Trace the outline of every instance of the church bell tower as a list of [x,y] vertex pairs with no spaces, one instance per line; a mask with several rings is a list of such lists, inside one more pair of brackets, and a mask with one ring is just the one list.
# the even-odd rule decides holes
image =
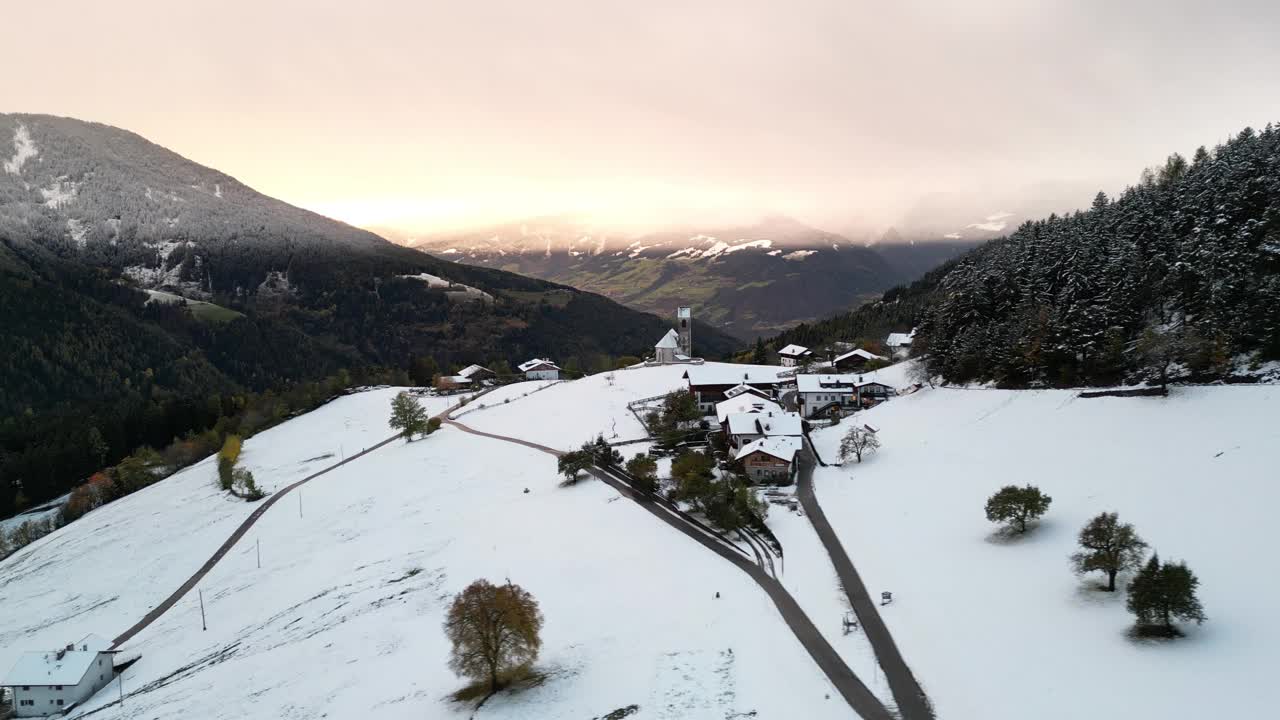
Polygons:
[[692,357],[692,320],[691,307],[685,306],[680,306],[677,312],[677,328],[679,339],[679,353],[687,357]]

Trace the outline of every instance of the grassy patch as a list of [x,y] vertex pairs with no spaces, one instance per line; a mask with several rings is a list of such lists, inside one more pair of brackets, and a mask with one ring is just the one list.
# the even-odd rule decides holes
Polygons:
[[218,305],[201,301],[189,301],[187,305],[193,316],[205,322],[222,323],[229,322],[239,317],[243,317],[243,313]]
[[537,304],[543,301],[556,308],[564,308],[572,298],[572,292],[568,290],[554,289],[556,290],[538,291],[502,290],[501,294],[516,301],[528,304]]

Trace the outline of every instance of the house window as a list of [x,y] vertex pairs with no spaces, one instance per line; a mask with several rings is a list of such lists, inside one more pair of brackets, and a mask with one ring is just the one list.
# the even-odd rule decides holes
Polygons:
[[61,691],[63,688],[63,686],[61,685],[55,685],[54,688],[55,691]]
[[22,690],[24,691],[28,691],[30,690],[30,686],[22,686]]
[[57,699],[56,703],[58,706],[62,706],[65,704],[64,703],[63,699]]

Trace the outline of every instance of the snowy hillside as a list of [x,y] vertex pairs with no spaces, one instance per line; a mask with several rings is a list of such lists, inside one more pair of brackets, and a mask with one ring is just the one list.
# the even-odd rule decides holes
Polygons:
[[[470,717],[471,710],[451,705],[444,696],[463,684],[446,669],[447,647],[441,626],[448,597],[476,578],[511,579],[533,592],[547,618],[540,666],[550,674],[544,685],[487,702],[480,718],[591,718],[636,703],[642,718],[848,718],[849,710],[783,624],[767,597],[740,571],[659,522],[600,482],[560,489],[553,459],[532,449],[469,435],[448,426],[422,441],[389,445],[302,487],[301,515],[292,497],[274,507],[201,583],[210,629],[201,632],[198,599],[194,593],[124,647],[143,656],[124,676],[125,705],[107,705],[117,697],[112,686],[84,709],[95,718]],[[192,572],[253,506],[225,498],[213,488],[213,466],[207,461],[74,523],[0,564],[0,665],[8,665],[22,650],[55,646],[89,630],[112,636],[134,621]],[[356,451],[384,437],[390,389],[348,397],[247,441],[244,461],[267,488],[275,488],[334,460],[323,455]],[[518,392],[505,408],[547,397],[566,383],[522,398]],[[646,378],[643,386],[666,390],[667,379]],[[257,568],[256,542],[261,541],[262,569]]]
[[[1275,482],[1280,460],[1280,386],[1176,388],[1168,399],[1134,398],[1080,399],[1071,391],[926,390],[885,404],[858,418],[879,427],[884,448],[861,465],[817,470],[817,495],[870,589],[894,591],[895,602],[881,612],[942,718],[1022,719],[1263,717],[1270,714],[1264,690],[1280,660],[1280,635],[1270,609],[1280,581],[1261,568],[1280,538],[1271,514],[1280,494]],[[1145,645],[1128,640],[1124,596],[1090,590],[1097,577],[1076,578],[1067,566],[1079,528],[1101,511],[1116,511],[1167,560],[1185,559],[1198,576],[1209,621],[1176,643]],[[1003,484],[1036,484],[1054,500],[1042,525],[1022,541],[995,542],[983,513],[984,500]],[[833,461],[842,428],[815,433],[820,454]]]

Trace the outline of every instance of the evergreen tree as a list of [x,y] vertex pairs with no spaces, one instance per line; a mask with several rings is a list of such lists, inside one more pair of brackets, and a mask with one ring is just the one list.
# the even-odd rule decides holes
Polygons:
[[1178,634],[1173,620],[1193,621],[1199,624],[1204,622],[1206,617],[1196,593],[1200,581],[1184,562],[1161,564],[1157,555],[1153,554],[1149,561],[1138,573],[1129,585],[1127,608],[1135,616],[1139,632],[1154,633],[1170,636]]
[[594,464],[591,452],[584,450],[577,450],[564,453],[558,457],[557,466],[558,473],[565,476],[565,484],[572,484],[576,483],[579,473],[589,469]]
[[1107,591],[1114,592],[1117,573],[1122,571],[1136,569],[1140,564],[1147,545],[1136,533],[1132,525],[1118,522],[1118,514],[1104,512],[1095,517],[1080,531],[1078,542],[1084,550],[1071,556],[1073,566],[1078,575],[1093,571],[1104,571],[1108,577]]
[[757,337],[751,359],[751,364],[762,365],[767,364],[768,358],[763,340],[762,338]]
[[428,417],[425,409],[418,400],[407,392],[402,391],[393,398],[391,405],[391,416],[389,422],[390,427],[399,431],[407,441],[412,441],[414,435],[418,435],[426,433],[428,429]]
[[1041,517],[1047,510],[1052,501],[1051,497],[1044,494],[1036,487],[1029,485],[1020,488],[1010,485],[1002,488],[988,499],[985,510],[987,519],[992,522],[1002,522],[1022,533],[1026,533],[1028,521]]

